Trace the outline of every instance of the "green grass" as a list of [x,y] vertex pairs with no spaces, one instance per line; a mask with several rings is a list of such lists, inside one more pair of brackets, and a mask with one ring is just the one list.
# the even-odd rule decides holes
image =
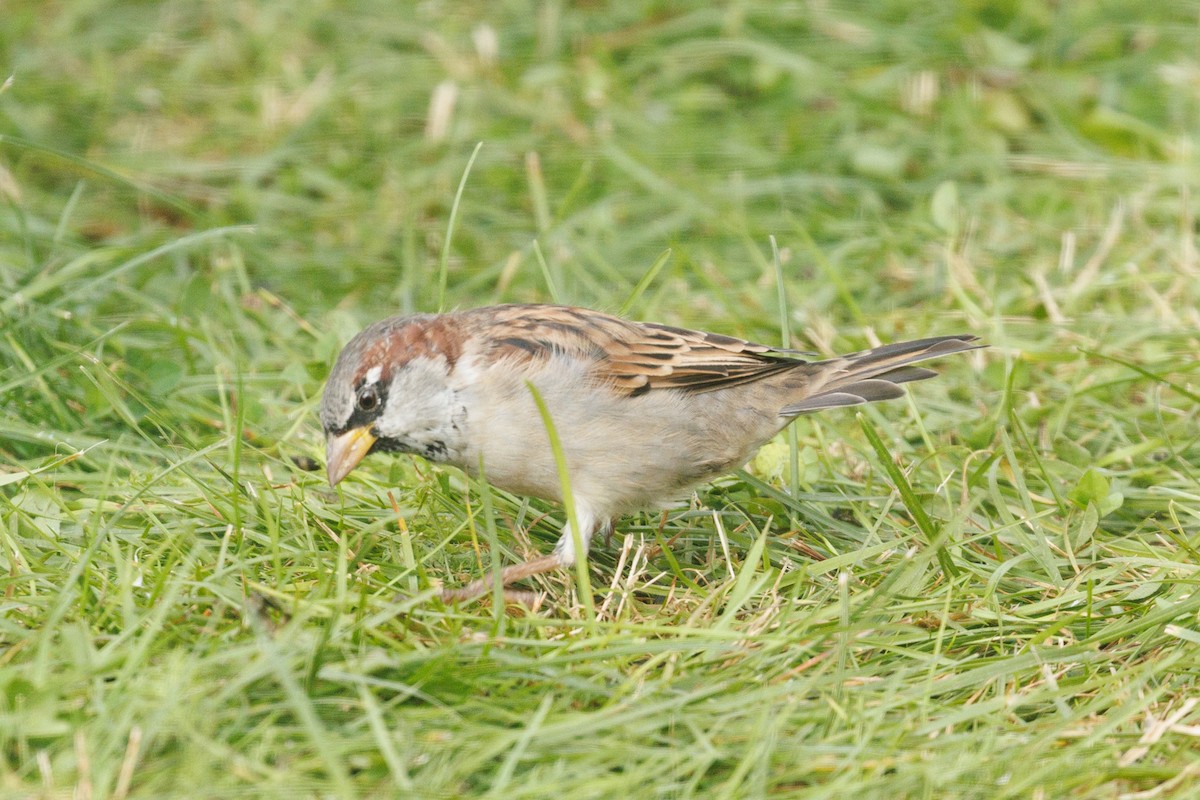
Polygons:
[[[1200,266],[1195,209],[1200,195],[1200,94],[1196,3],[640,3],[155,3],[13,0],[0,15],[0,172],[0,797],[23,797],[988,798],[1186,798],[1195,797],[1200,629]],[[460,474],[408,458],[372,458],[333,492],[324,483],[316,401],[338,347],[365,323],[391,313],[437,308],[444,281],[447,306],[553,299],[824,352],[921,335],[975,332],[992,348],[943,363],[941,378],[912,387],[909,400],[806,418],[749,466],[666,515],[630,516],[591,560],[592,622],[567,573],[540,581],[549,598],[537,611],[439,604],[435,591],[553,547],[563,509],[471,486]],[[430,98],[454,96],[443,123],[432,119]]]

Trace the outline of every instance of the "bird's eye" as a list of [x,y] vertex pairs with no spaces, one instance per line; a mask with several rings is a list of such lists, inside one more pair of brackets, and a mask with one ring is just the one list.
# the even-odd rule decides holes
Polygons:
[[360,390],[357,396],[357,405],[360,410],[364,412],[370,412],[376,409],[379,404],[379,397],[377,389],[373,386],[366,386]]

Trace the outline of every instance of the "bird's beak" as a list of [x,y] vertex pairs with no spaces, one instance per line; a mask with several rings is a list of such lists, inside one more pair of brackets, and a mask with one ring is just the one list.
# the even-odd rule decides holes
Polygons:
[[376,440],[369,427],[364,426],[327,439],[327,474],[330,485],[334,486],[347,476],[367,454]]

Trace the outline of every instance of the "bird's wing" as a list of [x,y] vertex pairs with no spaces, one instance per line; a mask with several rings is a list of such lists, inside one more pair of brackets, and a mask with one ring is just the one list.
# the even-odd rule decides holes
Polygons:
[[691,393],[706,392],[750,382],[806,363],[769,347],[728,336],[651,323],[632,322],[588,309],[560,306],[516,305],[489,308],[470,322],[486,328],[490,358],[523,361],[548,359],[557,354],[574,356],[588,363],[598,383],[634,397],[653,390],[673,389]]

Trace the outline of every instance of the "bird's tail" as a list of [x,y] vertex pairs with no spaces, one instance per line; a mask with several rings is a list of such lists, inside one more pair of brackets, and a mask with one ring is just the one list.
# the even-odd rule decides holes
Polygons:
[[985,345],[976,344],[978,337],[971,335],[953,335],[895,343],[825,361],[807,365],[811,370],[805,383],[806,397],[784,407],[780,413],[784,416],[796,416],[822,410],[900,397],[904,394],[899,384],[932,378],[937,372],[912,364],[955,353],[979,349]]

